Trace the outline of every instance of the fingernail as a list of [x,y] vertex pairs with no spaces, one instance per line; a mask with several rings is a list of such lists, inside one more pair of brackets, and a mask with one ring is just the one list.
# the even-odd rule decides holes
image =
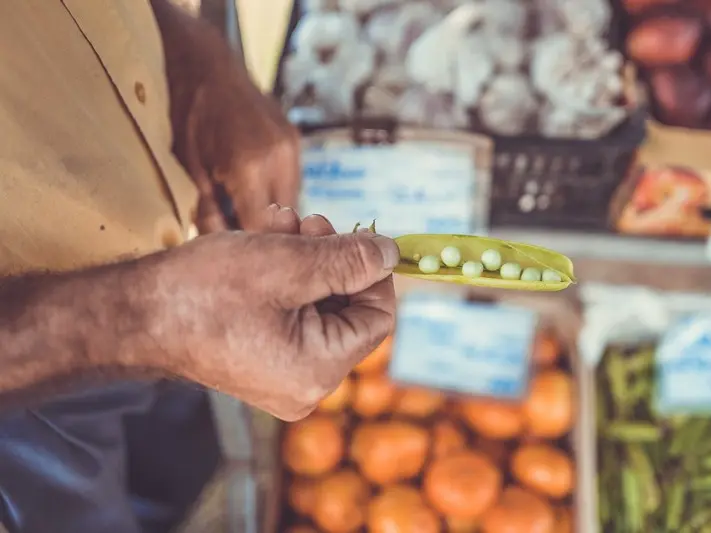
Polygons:
[[384,236],[370,233],[371,234],[374,242],[378,247],[383,257],[383,268],[386,270],[391,270],[399,263],[400,257],[400,252],[398,247],[394,240]]
[[268,206],[267,210],[270,214],[274,214],[281,208],[280,204],[276,203],[273,203]]

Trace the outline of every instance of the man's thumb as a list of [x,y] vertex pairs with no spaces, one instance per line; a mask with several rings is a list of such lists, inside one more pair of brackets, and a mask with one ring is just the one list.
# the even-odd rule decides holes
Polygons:
[[308,261],[312,268],[310,274],[299,290],[299,305],[315,302],[333,295],[351,295],[361,292],[390,275],[400,259],[399,248],[392,239],[368,232],[359,232],[351,234],[335,235],[317,238],[316,248],[312,261]]

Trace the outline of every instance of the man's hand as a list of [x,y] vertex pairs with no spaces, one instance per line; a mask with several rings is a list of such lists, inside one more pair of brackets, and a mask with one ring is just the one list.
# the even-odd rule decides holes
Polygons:
[[312,216],[300,221],[295,212],[273,206],[267,211],[269,233],[223,232],[199,238],[177,248],[130,262],[64,275],[41,275],[0,280],[0,366],[0,393],[24,397],[31,391],[34,399],[96,377],[121,378],[181,376],[237,397],[288,421],[307,415],[323,397],[333,390],[355,365],[381,342],[393,328],[395,300],[391,273],[400,256],[396,244],[388,238],[368,233],[336,235],[324,217]]
[[240,228],[250,230],[260,228],[263,222],[260,217],[266,207],[275,202],[289,206],[296,206],[300,179],[299,155],[301,150],[297,130],[285,120],[275,102],[260,92],[245,75],[230,82],[225,74],[203,84],[199,89],[189,115],[186,134],[186,167],[200,190],[197,226],[204,233],[227,229],[224,216],[217,201],[215,190],[224,190],[232,203]]
[[167,76],[171,99],[171,117],[174,133],[174,153],[195,181],[200,193],[197,225],[202,233],[224,230],[227,226],[216,195],[223,190],[231,201],[241,228],[250,230],[262,227],[264,222],[261,218],[266,207],[274,202],[294,206],[297,200],[300,174],[299,158],[300,148],[298,132],[286,119],[275,101],[269,96],[262,94],[252,81],[242,61],[232,55],[225,40],[205,22],[194,19],[170,4],[169,0],[151,0],[164,43]]
[[326,220],[319,216],[307,218],[300,226],[300,235],[280,234],[220,233],[200,238],[164,256],[158,263],[156,297],[159,306],[152,315],[150,332],[166,352],[166,370],[243,399],[284,419],[291,420],[307,415],[324,396],[333,390],[354,366],[380,343],[393,327],[395,301],[391,273],[399,258],[397,246],[389,239],[371,234],[327,235],[332,229]]

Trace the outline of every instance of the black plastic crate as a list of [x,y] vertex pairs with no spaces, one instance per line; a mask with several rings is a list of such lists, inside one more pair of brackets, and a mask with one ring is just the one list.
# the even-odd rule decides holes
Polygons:
[[494,138],[495,144],[492,174],[490,216],[492,226],[521,226],[600,230],[608,229],[610,205],[615,192],[632,164],[637,148],[644,139],[645,111],[640,109],[609,135],[599,140],[563,140],[532,138]]

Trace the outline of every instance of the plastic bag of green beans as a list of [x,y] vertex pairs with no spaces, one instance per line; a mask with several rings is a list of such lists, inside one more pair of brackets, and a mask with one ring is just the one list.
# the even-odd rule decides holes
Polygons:
[[587,407],[581,421],[586,430],[582,453],[584,460],[581,500],[592,503],[580,511],[589,515],[582,523],[589,524],[590,530],[582,533],[700,533],[711,532],[711,296],[656,292],[645,288],[589,286],[580,291],[584,302],[583,325],[579,339],[579,351],[583,361],[583,402]]

